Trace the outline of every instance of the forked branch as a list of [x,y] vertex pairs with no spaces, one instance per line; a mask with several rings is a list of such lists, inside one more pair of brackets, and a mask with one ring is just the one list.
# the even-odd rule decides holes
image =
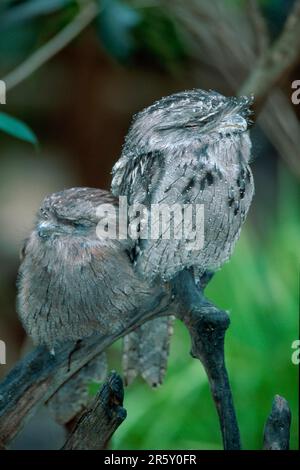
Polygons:
[[277,394],[274,398],[271,412],[266,422],[264,432],[264,439],[263,450],[289,450],[290,433],[291,417],[291,412],[287,401],[282,397]]
[[112,372],[105,382],[95,399],[91,407],[82,415],[65,444],[62,450],[97,450],[104,449],[110,438],[126,417],[126,411],[123,407],[123,403],[124,393],[122,379],[117,373]]

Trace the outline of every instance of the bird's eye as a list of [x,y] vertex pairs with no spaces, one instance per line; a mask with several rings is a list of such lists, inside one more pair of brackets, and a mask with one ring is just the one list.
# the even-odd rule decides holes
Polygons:
[[85,227],[84,226],[84,224],[82,222],[78,221],[73,221],[72,224],[74,227],[79,228]]
[[72,221],[72,225],[77,228],[85,228],[90,225],[91,225],[91,222],[87,221],[89,220],[83,219],[80,219]]
[[185,127],[190,128],[198,128],[209,123],[211,120],[211,116],[205,116],[202,118],[194,119],[186,123]]
[[199,124],[195,122],[192,122],[188,123],[184,126],[187,128],[196,128],[200,125]]

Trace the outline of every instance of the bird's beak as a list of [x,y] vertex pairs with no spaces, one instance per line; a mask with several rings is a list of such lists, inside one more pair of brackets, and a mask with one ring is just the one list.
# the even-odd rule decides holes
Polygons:
[[234,131],[237,132],[243,132],[247,130],[248,128],[248,123],[246,118],[237,113],[233,113],[225,118],[221,123],[220,125],[221,131],[230,133]]
[[247,120],[242,116],[239,114],[232,114],[234,115],[230,116],[226,124],[227,124],[227,127],[231,127],[236,128],[242,132],[247,130],[248,126]]

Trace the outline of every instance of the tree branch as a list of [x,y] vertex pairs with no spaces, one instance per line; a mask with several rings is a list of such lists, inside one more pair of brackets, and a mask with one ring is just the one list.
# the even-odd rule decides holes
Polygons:
[[[184,322],[190,333],[192,345],[191,354],[202,362],[207,374],[219,418],[223,441],[225,450],[237,450],[241,448],[240,437],[224,356],[224,340],[226,331],[229,325],[229,318],[226,312],[220,310],[205,298],[203,292],[205,286],[203,281],[200,290],[195,284],[192,275],[189,271],[182,271],[172,283],[172,293],[169,288],[154,297],[149,304],[134,317],[127,318],[124,311],[124,324],[122,329],[109,336],[96,335],[81,341],[79,347],[74,351],[74,343],[67,343],[58,350],[55,357],[51,357],[47,349],[40,347],[27,356],[13,369],[0,386],[0,450],[8,444],[39,405],[46,402],[84,367],[112,343],[146,321],[158,316],[174,314]],[[63,449],[98,449],[105,446],[106,442],[125,417],[124,411],[121,407],[123,398],[120,382],[114,376],[101,391],[92,407],[81,417]],[[288,449],[289,439],[290,413],[287,402],[279,397],[275,397],[272,410],[265,427],[264,449]],[[106,414],[108,403],[111,407],[111,414]],[[68,367],[71,350],[72,354],[70,367]],[[211,279],[207,278],[205,284]]]
[[280,36],[270,48],[266,50],[258,64],[243,85],[239,92],[242,95],[249,95],[253,93],[257,102],[261,102],[266,98],[270,91],[274,86],[290,68],[292,68],[299,59],[300,49],[300,0],[296,0],[282,30]]
[[[153,288],[153,296],[148,296],[151,300],[134,316],[129,317],[126,311],[123,317],[123,327],[111,335],[101,336],[96,334],[81,341],[79,346],[74,352],[74,343],[67,342],[57,349],[54,357],[50,355],[46,347],[38,347],[17,364],[0,385],[0,444],[7,445],[19,431],[24,424],[41,404],[47,402],[52,395],[78,371],[96,356],[102,352],[111,344],[151,318],[161,315],[175,314],[176,306],[167,285],[165,289],[159,288]],[[73,349],[71,364],[68,368],[70,353]]]
[[282,397],[277,394],[274,398],[271,412],[266,422],[264,432],[264,439],[263,450],[289,450],[290,431],[291,419],[291,414],[289,406],[287,401]]
[[[26,357],[13,369],[0,386],[0,444],[7,445],[17,433],[25,422],[41,403],[45,403],[72,377],[96,356],[115,341],[146,321],[159,315],[176,314],[186,325],[190,333],[192,341],[192,355],[201,360],[207,373],[213,396],[219,416],[224,445],[224,449],[240,449],[240,443],[239,432],[234,410],[230,387],[224,360],[224,340],[225,332],[229,325],[229,320],[227,314],[217,309],[205,299],[201,290],[197,288],[189,271],[183,271],[174,282],[173,291],[167,290],[156,292],[149,304],[133,318],[127,318],[124,311],[124,324],[123,329],[109,336],[96,335],[81,341],[79,347],[72,353],[71,368],[68,367],[70,351],[74,350],[74,343],[66,343],[57,351],[55,357],[51,357],[46,348],[39,347]],[[74,445],[72,440],[69,447],[79,445],[77,437]]]
[[300,125],[295,110],[284,93],[277,87],[273,89],[273,90],[260,113],[257,121],[278,152],[289,166],[292,171],[300,178],[300,163],[298,150],[300,147]]
[[59,424],[68,426],[87,409],[93,400],[89,393],[89,384],[92,382],[102,383],[105,379],[107,374],[107,367],[106,354],[102,353],[91,360],[58,389],[56,393],[47,401],[47,407],[53,417]]
[[240,435],[227,372],[225,364],[224,351],[224,342],[225,334],[230,322],[227,313],[218,309],[204,297],[203,292],[195,286],[194,280],[190,272],[184,271],[177,276],[174,282],[174,288],[177,296],[182,298],[182,308],[179,312],[179,317],[184,323],[188,329],[191,337],[192,346],[191,355],[201,361],[206,371],[210,385],[212,394],[218,414],[219,418],[223,441],[224,450],[238,450],[241,448]]
[[249,18],[252,24],[253,30],[255,36],[257,47],[257,52],[259,57],[263,55],[266,51],[269,45],[270,39],[267,24],[258,4],[257,0],[250,0],[246,3],[246,7],[249,14]]
[[29,57],[22,63],[6,76],[3,79],[6,85],[6,89],[9,90],[15,87],[27,78],[64,48],[83,30],[95,19],[99,12],[99,7],[94,1],[90,1],[67,26],[63,29],[53,38]]
[[127,413],[123,406],[124,391],[121,377],[117,374],[114,371],[107,379],[96,397],[94,402],[90,409],[82,415],[63,448],[63,450],[97,450],[104,449],[110,438],[126,417]]
[[[192,71],[193,83],[195,87],[202,86],[213,88],[223,87],[225,82],[228,92],[233,91],[237,94],[250,93],[241,86],[246,83],[245,77],[250,77],[254,72],[255,67],[261,65],[257,61],[257,55],[255,48],[257,41],[254,30],[253,21],[244,9],[230,7],[226,3],[218,0],[186,2],[182,0],[160,0],[170,16],[174,18],[188,46],[188,51],[193,67]],[[289,97],[283,94],[279,87],[273,87],[269,96],[260,98],[258,122],[283,159],[296,174],[300,177],[300,168],[298,155],[300,130],[300,126],[293,106]],[[299,49],[295,42],[296,54],[299,58]],[[220,20],[216,29],[216,13]],[[293,34],[298,34],[295,28]],[[256,88],[252,93],[256,94]],[[297,43],[300,38],[296,38]],[[212,75],[211,71],[216,71]]]

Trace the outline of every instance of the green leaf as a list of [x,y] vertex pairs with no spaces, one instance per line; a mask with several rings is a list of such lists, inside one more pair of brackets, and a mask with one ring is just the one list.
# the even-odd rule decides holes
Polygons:
[[28,0],[27,2],[15,5],[10,7],[5,11],[1,15],[0,29],[8,28],[16,24],[19,24],[40,16],[51,14],[73,3],[73,0]]
[[36,145],[38,141],[37,138],[33,132],[26,124],[19,120],[5,113],[0,112],[0,130],[1,130],[15,137],[33,144]]
[[135,43],[133,35],[133,30],[140,21],[141,18],[138,12],[124,3],[117,0],[106,0],[101,2],[102,9],[98,19],[98,29],[100,37],[104,46],[112,56],[121,61],[128,59],[135,47]]
[[144,14],[142,20],[136,29],[136,34],[138,39],[139,49],[145,54],[145,52],[149,54],[151,58],[155,58],[163,68],[171,72],[176,72],[177,66],[181,64],[186,54],[184,45],[175,24],[172,19],[165,13],[163,9],[155,7],[150,7],[144,10]]

